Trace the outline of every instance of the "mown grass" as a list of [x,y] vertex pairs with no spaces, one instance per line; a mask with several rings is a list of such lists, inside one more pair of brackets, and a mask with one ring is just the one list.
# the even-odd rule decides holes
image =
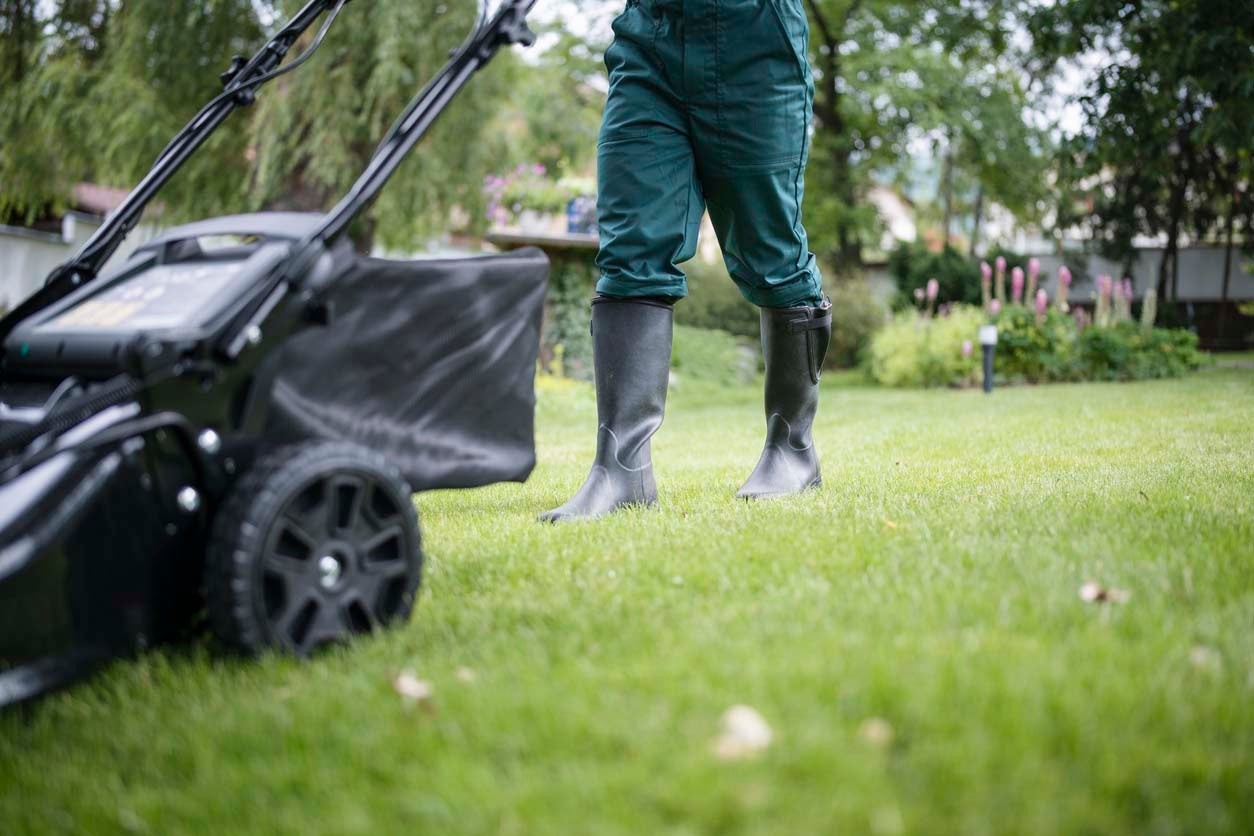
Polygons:
[[[590,456],[595,412],[589,388],[546,385],[541,397],[541,466],[530,484],[419,498],[430,567],[416,619],[404,630],[301,664],[278,658],[243,663],[199,647],[157,651],[23,713],[0,717],[0,830],[4,832],[277,833],[1249,833],[1254,822],[1254,372],[1213,368],[1184,381],[1021,388],[994,394],[829,386],[817,431],[828,483],[818,494],[753,506],[729,498],[756,459],[762,428],[758,392],[679,382],[654,449],[663,507],[589,524],[545,528],[532,519],[578,487]],[[722,711],[737,702],[755,706],[775,729],[775,744],[756,760],[721,762],[710,751]],[[431,711],[405,704],[391,684],[401,670],[411,670],[434,686]],[[1086,604],[1077,591],[1089,578],[1131,593],[1126,604]]]

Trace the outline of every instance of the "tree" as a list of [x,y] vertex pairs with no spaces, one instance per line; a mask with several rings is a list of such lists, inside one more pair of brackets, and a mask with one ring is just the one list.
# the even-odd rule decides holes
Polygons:
[[[233,54],[249,50],[260,42],[262,32],[251,0],[67,0],[48,6],[36,3],[38,35],[22,77],[0,90],[0,208],[0,213],[32,217],[65,202],[75,182],[88,179],[110,185],[129,186],[148,168],[169,139],[220,87],[217,76]],[[240,198],[247,167],[242,150],[245,122],[238,118],[229,123],[169,186],[162,199],[171,219],[219,211]]]
[[[1007,59],[1016,3],[1006,0],[891,2],[887,0],[807,0],[814,52],[816,131],[807,181],[809,227],[817,249],[837,264],[857,264],[864,243],[871,240],[877,218],[862,198],[873,174],[909,157],[907,144],[921,133],[936,134],[950,173],[964,171],[991,198],[1025,209],[1035,200],[1023,187],[1033,175],[1020,166],[1016,181],[1004,173],[1036,152],[1036,142],[1023,122],[1021,88]],[[950,215],[955,214],[953,176],[949,177]]]
[[[328,38],[320,64],[291,77],[276,93],[260,101],[251,134],[256,166],[249,193],[253,203],[270,208],[321,209],[346,190],[364,168],[377,143],[411,97],[443,65],[449,53],[469,32],[474,12],[473,3],[441,3],[430,0],[377,0],[366,8],[348,7],[344,14],[353,16],[351,24],[337,27]],[[493,129],[497,106],[508,94],[512,55],[505,51],[464,90],[384,191],[357,238],[378,238],[386,245],[405,247],[447,225],[450,211],[456,206],[475,220],[483,216],[482,176],[509,153],[503,135]],[[287,12],[300,3],[287,0]]]
[[[304,4],[298,0],[0,0],[0,80],[0,214],[30,219],[66,202],[74,183],[84,180],[129,187],[147,170],[173,134],[221,87],[218,78],[234,54],[252,54],[278,20]],[[437,71],[471,27],[474,3],[433,0],[376,0],[368,4],[350,3],[318,55],[308,66],[264,89],[253,109],[237,112],[166,187],[160,199],[164,222],[252,208],[326,209],[363,169],[376,144],[413,94]],[[510,153],[493,117],[505,96],[513,58],[504,52],[469,86],[382,195],[361,233],[368,239],[376,229],[386,243],[407,247],[447,220],[455,207],[480,216],[482,175]],[[293,55],[312,41],[312,31],[295,47]]]
[[[1100,253],[1125,261],[1131,257],[1135,235],[1162,236],[1167,240],[1159,266],[1157,288],[1160,299],[1174,298],[1177,292],[1179,245],[1186,232],[1201,237],[1211,233],[1221,217],[1227,217],[1230,228],[1247,211],[1239,199],[1249,181],[1249,125],[1254,123],[1254,62],[1254,6],[1222,0],[1144,0],[1132,4],[1118,0],[1063,0],[1035,12],[1029,23],[1044,71],[1063,59],[1083,53],[1107,53],[1112,59],[1097,71],[1091,87],[1079,98],[1085,120],[1080,131],[1065,144],[1059,174],[1078,182],[1087,181],[1088,222]],[[1075,211],[1060,211],[1060,222],[1077,220]]]

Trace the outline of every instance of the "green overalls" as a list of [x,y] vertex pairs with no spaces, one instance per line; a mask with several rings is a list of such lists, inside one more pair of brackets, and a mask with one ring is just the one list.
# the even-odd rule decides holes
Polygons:
[[822,303],[821,276],[808,244],[801,214],[814,85],[807,58],[808,26],[801,0],[628,0],[626,9],[613,23],[615,39],[605,55],[610,85],[598,146],[599,294],[623,297],[683,297],[687,293],[684,275],[677,265],[694,256],[703,212],[707,206],[730,272],[746,299],[759,306],[775,308]]

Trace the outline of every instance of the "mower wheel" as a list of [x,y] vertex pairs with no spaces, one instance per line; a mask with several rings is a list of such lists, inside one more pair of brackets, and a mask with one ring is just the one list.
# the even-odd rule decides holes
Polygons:
[[306,656],[323,646],[408,619],[414,605],[423,562],[417,516],[408,484],[383,457],[361,446],[337,442],[315,442],[280,448],[262,457],[236,484],[216,515],[206,559],[206,598],[211,625],[220,640],[250,655],[272,647]]

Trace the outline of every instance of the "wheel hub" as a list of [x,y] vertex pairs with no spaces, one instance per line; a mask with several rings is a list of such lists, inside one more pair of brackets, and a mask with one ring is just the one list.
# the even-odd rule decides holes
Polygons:
[[333,591],[338,587],[343,579],[346,569],[346,564],[343,557],[335,553],[328,553],[317,560],[317,573],[320,586],[326,591]]

